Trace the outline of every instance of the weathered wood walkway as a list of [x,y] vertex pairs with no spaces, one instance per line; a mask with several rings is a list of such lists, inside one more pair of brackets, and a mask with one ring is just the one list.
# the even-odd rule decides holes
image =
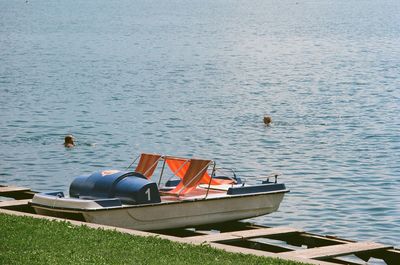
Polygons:
[[[23,212],[34,213],[34,211],[28,204],[31,198],[33,198],[33,197],[36,192],[32,191],[28,188],[19,187],[13,186],[6,186],[0,185],[0,209],[7,209],[19,211]],[[10,198],[15,199],[13,200],[7,200],[1,201],[1,197]]]
[[6,186],[0,185],[0,196],[5,197],[13,198],[18,200],[25,199],[31,199],[33,196],[35,192],[32,191],[28,188],[19,187],[13,186]]
[[[400,250],[391,246],[370,242],[356,242],[349,240],[309,233],[290,227],[265,227],[242,222],[233,222],[203,226],[189,229],[180,229],[146,232],[113,227],[70,220],[73,225],[85,225],[96,228],[111,229],[125,233],[143,236],[155,236],[179,242],[199,245],[208,244],[213,247],[231,252],[236,252],[261,256],[276,257],[283,259],[292,260],[313,264],[327,265],[340,264],[347,264],[351,265],[366,264],[371,258],[383,260],[387,265],[400,265]],[[56,220],[64,220],[58,218],[35,215],[28,203],[35,193],[27,188],[8,186],[0,186],[0,197],[14,198],[15,200],[0,201],[0,213],[31,216],[35,218],[42,218]]]

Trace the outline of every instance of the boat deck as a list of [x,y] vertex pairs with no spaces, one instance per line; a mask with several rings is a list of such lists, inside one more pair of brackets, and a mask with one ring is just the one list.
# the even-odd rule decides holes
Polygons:
[[210,189],[207,194],[207,189],[203,188],[198,188],[183,196],[165,195],[161,195],[161,201],[164,202],[182,201],[187,200],[192,200],[203,199],[207,196],[207,198],[217,198],[226,197],[226,190],[220,190]]

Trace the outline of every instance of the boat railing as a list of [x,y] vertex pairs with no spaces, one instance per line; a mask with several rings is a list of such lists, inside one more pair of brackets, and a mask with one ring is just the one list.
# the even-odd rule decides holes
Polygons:
[[277,172],[273,172],[268,175],[266,176],[259,176],[251,178],[253,180],[260,180],[264,182],[270,182],[270,178],[274,178],[274,183],[277,183],[278,179],[278,177],[284,175],[281,173]]
[[140,153],[138,156],[136,156],[132,163],[126,168],[126,170],[130,169],[133,164],[138,160],[141,155]]
[[216,168],[216,164],[215,161],[212,161],[213,165],[212,172],[210,176],[210,178],[207,189],[206,194],[204,198],[204,201],[208,196],[211,184],[213,177],[215,177]]

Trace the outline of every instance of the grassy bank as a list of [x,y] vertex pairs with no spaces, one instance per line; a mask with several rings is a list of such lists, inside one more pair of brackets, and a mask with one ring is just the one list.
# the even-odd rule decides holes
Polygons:
[[141,237],[124,234],[118,232],[92,229],[84,226],[74,226],[66,222],[60,222],[37,219],[29,217],[19,217],[0,214],[0,264],[147,264],[203,264],[247,264],[296,265],[300,263],[247,255],[230,253],[214,249],[208,246],[196,246],[177,243],[153,237]]

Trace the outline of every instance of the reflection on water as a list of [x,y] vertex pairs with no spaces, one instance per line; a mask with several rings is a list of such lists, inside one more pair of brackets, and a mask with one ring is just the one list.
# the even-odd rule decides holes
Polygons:
[[[125,168],[139,152],[155,152],[184,156],[197,156],[215,159],[222,165],[244,171],[246,175],[255,176],[272,172],[284,172],[281,178],[291,190],[277,213],[254,220],[267,225],[288,225],[323,234],[332,234],[358,240],[369,240],[398,245],[400,226],[400,137],[399,107],[400,37],[400,5],[398,1],[258,1],[244,2],[232,0],[196,2],[190,1],[56,1],[38,1],[0,1],[0,140],[0,182],[32,187],[37,190],[67,190],[74,176],[108,167]],[[70,150],[63,148],[63,136],[73,134],[77,140],[77,147]],[[267,128],[262,121],[264,114],[272,115],[273,123]]]

